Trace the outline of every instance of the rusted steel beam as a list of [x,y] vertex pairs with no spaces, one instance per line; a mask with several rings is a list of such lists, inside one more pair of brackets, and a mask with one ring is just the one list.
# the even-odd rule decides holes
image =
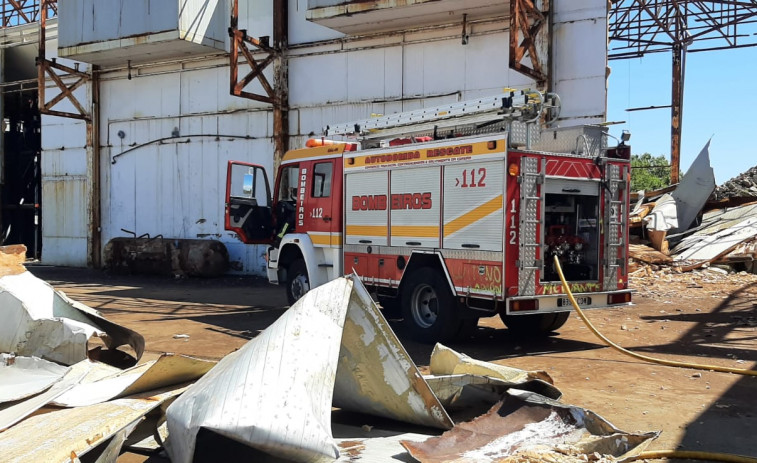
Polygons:
[[[510,0],[510,39],[509,62],[510,68],[535,79],[540,86],[547,84],[549,77],[547,72],[549,63],[543,63],[537,49],[537,41],[542,35],[549,35],[549,0],[542,0],[541,9],[536,7],[536,3],[531,0]],[[547,47],[551,49],[551,37],[546,38]],[[528,58],[531,63],[530,67],[523,63],[524,58]],[[550,54],[547,49],[546,57]]]
[[[73,92],[91,79],[90,74],[78,70],[46,59],[46,23],[48,16],[48,10],[56,11],[56,0],[40,0],[39,7],[40,26],[37,63],[38,69],[38,106],[41,114],[78,119],[87,121],[91,120],[90,114],[78,100]],[[57,86],[59,93],[48,102],[46,98],[46,84],[48,76]],[[54,110],[54,108],[58,103],[67,98],[79,113]],[[76,81],[69,86],[62,80],[67,77],[79,77]],[[55,71],[60,71],[60,74]]]
[[289,146],[288,92],[288,61],[286,57],[286,51],[288,47],[288,0],[274,0],[274,13],[273,21],[274,31],[273,38],[276,51],[274,66],[274,87],[275,101],[273,106],[274,168],[276,172],[281,161]]
[[[233,0],[229,32],[231,40],[230,67],[230,94],[241,97],[263,102],[272,103],[275,99],[274,90],[263,73],[264,69],[274,61],[276,51],[263,41],[247,35],[246,31],[238,29],[238,0]],[[239,55],[241,51],[246,63],[251,69],[242,80],[239,80]],[[258,81],[263,88],[265,95],[255,93],[243,90],[254,80]],[[254,52],[264,52],[268,55],[260,61],[253,56]],[[274,6],[274,17],[277,13],[277,8]]]
[[[274,168],[276,169],[288,147],[289,128],[288,113],[288,68],[285,52],[288,46],[288,0],[273,0],[273,47],[265,41],[248,36],[245,30],[238,30],[238,0],[234,0],[232,4],[229,34],[231,38],[230,69],[230,94],[236,96],[270,104],[272,105],[273,115]],[[257,81],[263,89],[264,94],[244,90],[252,81]],[[243,63],[250,67],[250,71],[239,80],[240,53],[244,59]],[[263,71],[273,63],[274,84],[272,86]],[[266,53],[265,57],[256,59],[253,53]]]
[[682,83],[683,77],[683,68],[682,64],[683,54],[683,47],[678,45],[673,48],[672,73],[672,90],[671,113],[671,184],[675,184],[679,182],[680,161],[680,150],[682,130],[682,125],[683,87]]
[[87,145],[90,201],[88,241],[88,264],[94,268],[102,268],[102,246],[101,201],[102,195],[100,177],[101,173],[100,107],[100,95],[99,74],[96,67],[93,67],[91,82],[91,95],[92,103],[91,117],[87,122]]

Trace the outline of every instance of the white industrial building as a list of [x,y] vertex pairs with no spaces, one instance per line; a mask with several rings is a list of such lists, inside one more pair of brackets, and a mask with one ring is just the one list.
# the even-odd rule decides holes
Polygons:
[[[472,0],[341,2],[334,0],[288,0],[287,37],[275,63],[262,73],[288,100],[288,134],[276,140],[272,105],[230,94],[229,32],[232,3],[228,0],[58,0],[57,17],[46,21],[45,55],[57,63],[89,73],[97,65],[96,78],[84,82],[71,93],[91,118],[90,124],[80,119],[42,114],[40,152],[41,230],[36,249],[43,264],[74,266],[98,265],[104,245],[114,237],[149,234],[167,239],[216,239],[227,246],[234,271],[264,274],[263,247],[242,244],[233,233],[223,230],[226,161],[240,160],[264,165],[273,179],[274,151],[282,139],[292,148],[303,146],[310,134],[319,134],[325,125],[500,93],[504,87],[550,89],[562,98],[561,126],[603,122],[606,114],[607,0],[552,0],[539,47],[548,80],[541,82],[510,68],[510,1]],[[3,28],[0,67],[6,133],[31,128],[19,126],[15,114],[36,91],[38,24]],[[252,37],[274,36],[274,1],[252,0],[239,2],[238,27]],[[43,101],[50,102],[61,90],[49,74]],[[2,230],[26,229],[12,221],[30,219],[3,214]],[[66,95],[55,109],[74,114],[79,109]],[[6,184],[15,174],[5,170],[12,152],[5,151],[3,166]],[[265,93],[257,80],[249,84],[252,93]],[[286,71],[274,77],[276,66]],[[77,78],[65,77],[69,87]],[[88,126],[97,133],[88,137]]]

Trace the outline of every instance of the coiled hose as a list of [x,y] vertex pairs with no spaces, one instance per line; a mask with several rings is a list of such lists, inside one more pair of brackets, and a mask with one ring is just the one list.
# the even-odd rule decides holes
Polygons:
[[[705,365],[673,361],[655,358],[629,351],[610,340],[597,330],[582,311],[574,297],[565,278],[557,256],[555,256],[554,261],[556,269],[563,286],[564,290],[576,312],[591,332],[609,346],[626,355],[648,362],[668,366],[701,370],[721,372],[749,376],[757,376],[757,371],[753,370],[731,368],[712,365]],[[677,459],[693,459],[739,463],[757,463],[757,458],[730,454],[694,451],[665,450],[661,451],[649,451],[643,452],[632,460],[664,458]]]

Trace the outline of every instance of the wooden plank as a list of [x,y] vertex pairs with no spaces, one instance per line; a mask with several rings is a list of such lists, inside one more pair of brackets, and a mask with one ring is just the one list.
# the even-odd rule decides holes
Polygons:
[[629,251],[630,257],[643,262],[653,264],[662,264],[671,263],[673,259],[670,257],[656,250],[649,246],[638,244],[629,244]]

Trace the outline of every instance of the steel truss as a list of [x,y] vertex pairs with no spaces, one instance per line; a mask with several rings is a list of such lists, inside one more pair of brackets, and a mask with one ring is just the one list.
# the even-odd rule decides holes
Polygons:
[[672,51],[676,46],[687,48],[687,52],[697,52],[756,46],[757,38],[754,34],[757,29],[757,1],[709,0],[613,0],[609,12],[609,37],[610,41],[609,58],[616,59],[640,57],[648,53]]
[[685,54],[688,53],[757,46],[757,0],[712,0],[708,1],[688,0],[612,0],[608,10],[609,24],[609,36],[608,59],[638,58],[650,53],[672,52],[671,141],[671,183],[677,183],[679,179],[680,163],[680,147],[683,100],[683,85],[685,70]]
[[[510,31],[509,56],[509,67],[536,80],[538,86],[543,88],[549,80],[549,64],[548,66],[550,47],[550,0],[510,0]],[[530,62],[530,66],[523,62],[527,58]]]
[[[0,27],[4,28],[34,23],[39,21],[41,16],[42,4],[45,4],[44,0],[0,0]],[[57,15],[57,5],[47,3],[48,10],[46,13],[48,18]]]
[[[273,45],[269,44],[269,37],[256,38],[248,36],[247,31],[238,29],[238,0],[233,0],[229,32],[231,40],[230,65],[230,95],[270,104],[273,112],[274,167],[278,168],[280,162],[288,148],[289,126],[288,117],[288,76],[287,61],[285,55],[288,45],[288,0],[273,0]],[[258,82],[264,93],[256,93],[245,89],[254,81]],[[273,65],[273,86],[263,72],[269,65]],[[240,65],[249,69],[243,78],[239,79]],[[240,61],[240,53],[244,59]]]

